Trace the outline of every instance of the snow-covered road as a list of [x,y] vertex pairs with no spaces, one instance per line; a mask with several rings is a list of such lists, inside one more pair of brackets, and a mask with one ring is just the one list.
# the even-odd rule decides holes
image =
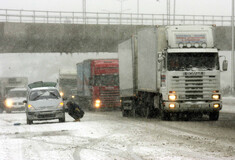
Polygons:
[[[132,118],[122,118],[120,111],[110,112],[87,112],[81,122],[73,122],[72,118],[67,115],[65,123],[58,123],[58,121],[49,121],[37,122],[33,125],[26,125],[25,113],[0,114],[0,160],[50,160],[54,159],[63,160],[110,160],[114,159],[119,160],[163,159],[206,159],[204,160],[226,159],[230,160],[235,158],[235,102],[227,100],[220,115],[219,121],[209,121],[205,116],[202,120],[184,121],[162,121],[158,119]],[[16,122],[21,123],[21,125],[15,126]]]

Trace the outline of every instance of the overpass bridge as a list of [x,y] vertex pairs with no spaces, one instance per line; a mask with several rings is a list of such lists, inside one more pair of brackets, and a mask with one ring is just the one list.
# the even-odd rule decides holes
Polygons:
[[[14,10],[0,9],[0,53],[12,53],[27,52],[31,53],[36,52],[63,52],[67,53],[82,52],[117,52],[117,44],[122,41],[127,39],[132,35],[142,28],[158,25],[167,25],[167,16],[164,14],[146,14],[116,13],[71,12],[45,11],[19,10]],[[173,15],[170,14],[171,24],[190,24],[188,25],[201,24],[208,25],[215,24],[217,25],[215,34],[217,47],[223,50],[231,50],[231,16],[196,15],[175,15],[175,20],[173,23]]]

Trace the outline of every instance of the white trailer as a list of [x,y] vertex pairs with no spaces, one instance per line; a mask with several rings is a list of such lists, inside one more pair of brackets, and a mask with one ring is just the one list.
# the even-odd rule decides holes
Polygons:
[[[118,48],[119,58],[119,65],[120,93],[122,105],[123,116],[136,115],[136,114],[148,117],[160,112],[161,118],[169,120],[172,117],[179,117],[184,116],[188,118],[191,116],[200,116],[204,114],[208,114],[211,120],[218,120],[219,112],[222,107],[220,88],[220,69],[218,51],[214,44],[213,33],[214,35],[214,26],[163,26],[150,28],[139,31],[136,36],[132,36],[132,38],[120,44]],[[227,60],[223,61],[223,70],[227,70]]]

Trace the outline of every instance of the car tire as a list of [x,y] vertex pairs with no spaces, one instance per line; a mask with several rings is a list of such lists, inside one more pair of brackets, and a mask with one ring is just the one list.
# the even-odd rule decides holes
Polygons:
[[65,118],[59,118],[59,122],[62,122],[60,123],[65,122]]
[[33,120],[29,120],[27,117],[27,124],[31,125],[32,123],[33,125]]
[[3,113],[4,110],[1,106],[0,109],[0,113]]
[[6,113],[11,113],[11,110],[10,109],[6,109]]

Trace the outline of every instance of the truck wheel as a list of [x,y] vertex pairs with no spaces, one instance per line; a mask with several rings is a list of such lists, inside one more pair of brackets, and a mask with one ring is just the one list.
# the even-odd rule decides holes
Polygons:
[[161,111],[160,116],[161,120],[170,120],[170,113],[166,112],[162,110]]
[[131,116],[135,118],[136,116],[136,109],[134,108],[132,108],[131,112]]
[[128,117],[129,116],[129,112],[131,111],[122,109],[122,116],[124,117]]
[[209,120],[213,121],[217,121],[219,118],[219,112],[211,112],[209,115]]
[[150,116],[151,112],[149,107],[148,107],[144,109],[144,117],[148,119],[149,118],[151,118],[151,114]]
[[31,125],[32,123],[33,125],[33,120],[29,120],[27,117],[27,124]]

